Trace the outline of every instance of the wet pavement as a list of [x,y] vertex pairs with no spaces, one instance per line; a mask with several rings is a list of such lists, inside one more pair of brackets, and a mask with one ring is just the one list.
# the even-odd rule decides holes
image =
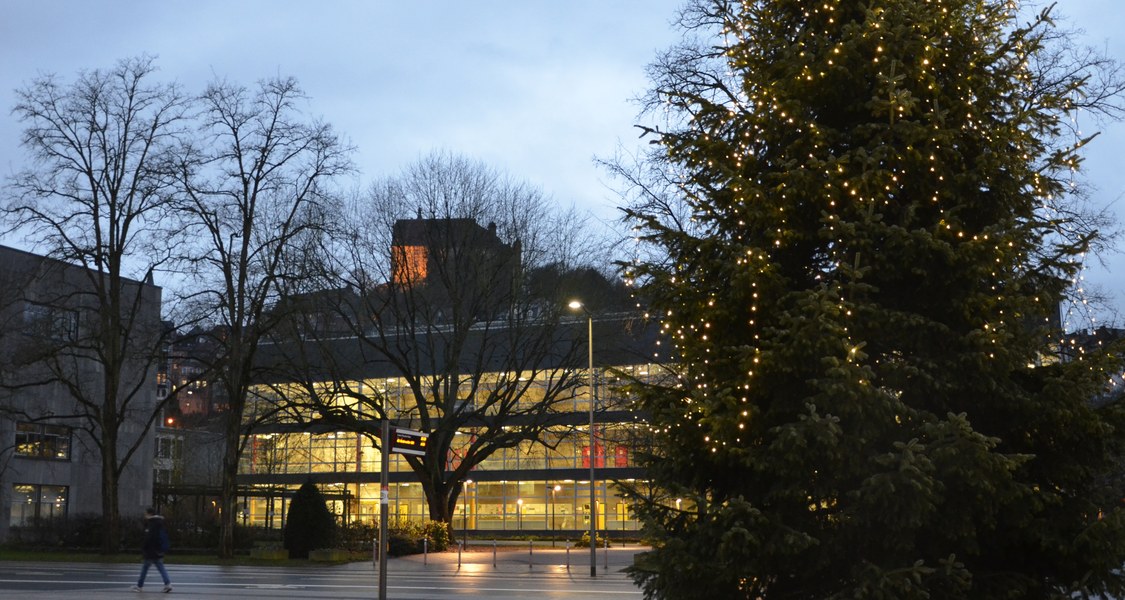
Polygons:
[[[487,544],[462,553],[456,551],[389,559],[387,573],[387,599],[408,600],[457,598],[466,600],[505,599],[642,599],[642,593],[621,570],[632,563],[636,554],[647,548],[634,547],[598,549],[597,577],[590,577],[589,550],[514,546],[491,548]],[[177,565],[173,555],[167,563],[175,595],[202,598],[292,598],[374,599],[378,597],[378,573],[374,561],[322,566],[274,566],[254,567],[198,565]],[[106,600],[139,597],[130,590],[139,572],[139,564],[0,562],[0,599],[73,600]],[[150,569],[143,595],[160,594],[162,587],[158,573]]]

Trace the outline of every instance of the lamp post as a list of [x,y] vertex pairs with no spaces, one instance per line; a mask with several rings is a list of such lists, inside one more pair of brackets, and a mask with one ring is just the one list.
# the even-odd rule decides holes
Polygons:
[[555,516],[556,514],[556,498],[557,492],[561,490],[561,486],[556,484],[551,490],[551,527],[552,547],[555,547],[555,532],[557,525]]
[[590,397],[589,402],[589,433],[590,507],[590,577],[596,577],[597,517],[595,475],[595,407],[597,396],[597,384],[594,371],[593,360],[593,320],[592,315],[582,302],[574,300],[567,305],[574,310],[580,310],[587,316],[588,326],[587,336],[588,344],[588,365]]
[[463,534],[462,539],[463,547],[467,547],[468,512],[468,486],[474,482],[470,479],[466,479],[463,483],[463,490],[462,494],[463,504]]

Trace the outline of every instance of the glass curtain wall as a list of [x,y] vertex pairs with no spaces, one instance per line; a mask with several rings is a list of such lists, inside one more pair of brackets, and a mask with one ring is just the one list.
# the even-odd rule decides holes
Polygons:
[[[454,529],[482,531],[580,532],[589,528],[589,481],[565,479],[531,479],[520,477],[521,472],[561,469],[589,469],[591,457],[598,469],[635,467],[635,454],[645,436],[646,425],[635,423],[598,423],[595,446],[591,453],[588,425],[564,427],[549,434],[546,443],[525,442],[516,448],[499,451],[478,465],[473,472],[490,472],[489,481],[466,482],[453,519]],[[242,460],[241,473],[250,475],[341,474],[341,481],[355,480],[350,474],[378,474],[381,454],[372,438],[351,432],[280,432],[253,434]],[[379,485],[375,483],[340,483],[320,485],[333,511],[345,522],[357,521],[374,522],[378,520]],[[250,487],[243,505],[245,524],[266,527],[282,528],[287,498],[298,486],[266,484]],[[597,487],[599,530],[634,531],[638,525],[614,483],[600,480]],[[429,514],[421,486],[415,482],[390,485],[390,519],[426,520]],[[387,399],[393,414],[409,414],[410,406],[403,400],[404,386],[399,378],[368,380],[362,385]],[[586,413],[589,409],[587,394],[581,390],[558,409],[562,412]],[[459,450],[474,441],[471,430],[459,435],[451,451],[451,463],[457,460]],[[392,453],[389,462],[392,473],[410,471],[404,457]],[[624,408],[628,399],[607,395],[599,404],[612,409]],[[650,372],[648,366],[634,366],[631,375],[643,378]]]
[[[535,533],[578,536],[589,528],[589,482],[568,480],[473,482],[465,485],[466,489],[459,499],[453,520],[454,529],[475,532]],[[343,522],[376,523],[378,519],[379,485],[363,483],[359,484],[329,484],[321,486],[329,507]],[[249,486],[250,494],[244,500],[243,525],[282,529],[289,498],[299,486]],[[639,526],[626,501],[618,497],[621,491],[613,482],[597,482],[598,529],[612,531],[636,531]],[[425,521],[429,517],[421,486],[415,482],[389,485],[389,516],[391,520]]]

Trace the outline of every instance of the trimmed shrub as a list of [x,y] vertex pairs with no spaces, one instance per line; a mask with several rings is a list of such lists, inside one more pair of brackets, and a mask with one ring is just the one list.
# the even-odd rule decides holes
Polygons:
[[307,558],[310,550],[334,547],[336,539],[336,520],[315,484],[307,480],[293,497],[288,510],[284,535],[284,548],[288,550],[290,558]]

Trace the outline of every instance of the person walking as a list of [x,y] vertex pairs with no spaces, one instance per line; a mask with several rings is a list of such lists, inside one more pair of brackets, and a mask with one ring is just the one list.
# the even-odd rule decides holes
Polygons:
[[137,584],[131,589],[135,592],[142,592],[146,576],[150,566],[155,565],[162,578],[164,585],[162,592],[168,593],[172,591],[170,579],[162,560],[168,548],[168,537],[163,518],[154,508],[150,507],[145,509],[145,529],[141,549],[143,557],[143,563]]

